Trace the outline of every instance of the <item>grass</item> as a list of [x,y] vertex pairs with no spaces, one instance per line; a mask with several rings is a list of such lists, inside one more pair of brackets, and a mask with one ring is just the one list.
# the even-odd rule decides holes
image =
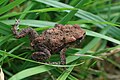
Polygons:
[[[34,0],[30,1],[22,0],[14,0],[16,1],[8,0],[0,0],[0,55],[0,65],[4,73],[5,77],[5,79],[10,80],[65,80],[79,80],[77,79],[84,80],[97,80],[101,79],[106,80],[114,79],[119,80],[120,78],[119,74],[120,72],[120,60],[119,62],[120,56],[120,21],[120,2],[119,0],[113,1],[115,0],[99,0],[101,1],[95,0]],[[66,53],[67,58],[67,64],[65,65],[53,65],[40,62],[33,61],[31,58],[32,51],[26,48],[30,46],[28,38],[28,37],[23,38],[19,39],[16,39],[12,33],[11,30],[12,25],[15,23],[15,19],[20,19],[20,29],[25,28],[29,26],[33,28],[39,33],[40,33],[45,30],[53,27],[56,23],[61,24],[79,24],[86,32],[86,36],[79,46],[76,46],[76,48],[69,48]],[[56,54],[51,57],[50,62],[59,61],[59,54]],[[60,67],[66,67],[66,70],[64,70]],[[111,55],[104,55],[105,53],[109,54]]]

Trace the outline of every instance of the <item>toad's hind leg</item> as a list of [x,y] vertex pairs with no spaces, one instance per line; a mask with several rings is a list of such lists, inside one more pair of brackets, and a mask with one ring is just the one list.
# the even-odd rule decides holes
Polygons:
[[47,49],[43,49],[43,51],[34,52],[32,55],[32,57],[34,60],[42,62],[47,59],[50,58],[51,54],[50,53]]
[[30,28],[22,29],[19,33],[17,27],[19,26],[19,22],[21,21],[17,20],[16,19],[16,23],[13,25],[12,30],[13,34],[17,37],[15,38],[21,38],[27,35],[28,34],[31,41],[37,37],[38,35],[36,31],[34,29]]
[[67,49],[68,48],[63,48],[60,53],[61,64],[63,65],[66,64],[66,60],[65,53]]

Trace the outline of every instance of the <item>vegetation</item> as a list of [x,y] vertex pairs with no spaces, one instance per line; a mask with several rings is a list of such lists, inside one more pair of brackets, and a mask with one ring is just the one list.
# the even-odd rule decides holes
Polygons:
[[[118,0],[0,0],[0,65],[3,70],[5,77],[6,80],[61,80],[95,80],[119,80],[120,78],[120,23],[120,1]],[[20,25],[19,27],[20,29],[28,27],[28,26],[33,28],[38,32],[40,33],[45,30],[49,28],[51,28],[56,24],[79,24],[86,32],[86,36],[82,43],[74,48],[69,48],[66,53],[67,59],[67,64],[65,65],[58,65],[48,64],[40,62],[37,62],[31,59],[32,50],[30,50],[30,46],[28,37],[25,37],[20,39],[16,39],[12,33],[11,28],[14,23],[15,23],[15,19],[20,19]],[[54,54],[49,61],[52,62],[59,61],[59,54]],[[66,67],[66,70],[65,70],[61,67]]]

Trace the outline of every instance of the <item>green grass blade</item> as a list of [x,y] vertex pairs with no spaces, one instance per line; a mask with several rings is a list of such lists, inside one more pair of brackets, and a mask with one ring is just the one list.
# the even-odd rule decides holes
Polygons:
[[26,0],[16,0],[12,2],[5,6],[1,8],[0,9],[0,15],[10,10],[16,6],[24,2]]
[[[77,16],[84,19],[88,20],[99,21],[105,22],[106,21],[101,18],[97,16],[92,14],[92,13],[87,12],[80,9],[79,10],[76,14],[76,16]],[[75,8],[73,7],[68,5],[57,1],[54,1],[50,0],[52,1],[48,0],[43,0],[45,1],[39,0],[34,0],[48,5],[59,8],[65,7],[68,8]],[[95,24],[101,27],[106,26],[108,25],[103,25]]]
[[[23,13],[29,11],[35,4],[36,3],[32,3],[31,1],[29,2],[28,2],[27,6],[28,6],[23,12]],[[26,15],[27,17],[27,14],[21,14],[19,18],[20,19],[24,19]]]
[[68,78],[71,80],[78,80],[78,79],[71,75],[70,74]]
[[4,3],[6,1],[4,0],[0,0],[0,5]]
[[15,12],[4,15],[0,17],[0,19],[8,18],[11,17],[23,14],[34,13],[41,13],[45,12],[58,11],[70,10],[74,10],[73,11],[78,9],[74,8],[47,8],[45,9],[41,9],[28,11],[20,12],[19,13]]
[[[62,24],[66,24],[74,15],[77,11],[78,10],[73,10],[69,12],[66,16],[61,19],[59,23]],[[77,5],[76,4],[75,8],[80,8],[86,3],[88,3],[86,2],[90,0],[82,0],[80,1],[79,1]]]
[[9,40],[12,36],[13,35],[6,35],[8,36],[4,36],[0,37],[0,46]]
[[105,58],[106,60],[114,65],[120,69],[120,64],[108,58]]
[[[90,20],[98,22],[106,22],[106,21],[98,16],[83,10],[79,9],[79,10],[75,15],[80,18],[82,18],[86,20]],[[54,7],[60,8],[64,7],[69,8],[73,8],[73,7],[63,3],[57,1],[51,0],[35,0],[35,1],[43,3]],[[94,24],[101,28],[109,26],[110,25],[103,24],[96,24],[96,23]],[[120,29],[118,28],[115,29],[117,30],[115,31],[120,32]],[[120,36],[119,34],[114,33],[116,37],[117,36]],[[112,28],[109,30],[109,32],[113,32],[110,30],[114,29]],[[119,40],[120,38],[120,37],[119,38],[117,37]],[[111,33],[109,34],[113,35]],[[112,26],[110,26],[110,27],[111,27]]]
[[10,54],[21,47],[24,43],[24,42],[14,48],[8,52]]
[[[8,54],[10,54],[17,49],[21,47],[24,43],[21,43],[21,44],[17,46],[8,52]],[[4,55],[2,59],[0,59],[0,62],[4,60],[8,55]],[[7,38],[7,40],[8,40],[8,39]]]
[[88,30],[85,31],[87,31],[87,35],[97,37],[107,40],[113,42],[117,44],[120,44],[120,41],[116,39],[106,36],[102,34],[98,33]]
[[8,56],[19,59],[33,63],[42,64],[49,66],[58,67],[71,67],[80,65],[84,63],[84,62],[78,64],[72,65],[58,65],[60,64],[57,65],[45,63],[39,62],[32,60],[20,57],[13,54],[9,54],[9,53],[2,50],[0,50],[1,55],[0,53],[0,55],[4,56],[2,55]]
[[69,74],[70,74],[74,67],[70,67],[62,73],[57,79],[58,80],[66,80]]
[[[49,26],[53,26],[57,23],[46,21],[42,21],[38,20],[40,21],[36,20],[21,20],[19,24],[22,25],[30,26],[37,27],[44,27]],[[2,22],[9,25],[13,25],[15,22],[15,20],[1,20],[0,22]],[[1,26],[0,25],[0,27],[1,27]]]
[[20,80],[25,78],[36,74],[41,73],[48,71],[52,69],[54,69],[54,67],[53,67],[42,65],[43,66],[31,67],[33,68],[26,69],[22,71],[19,72],[7,80]]
[[9,35],[11,33],[10,26],[5,24],[1,22],[0,23],[0,33],[4,35]]

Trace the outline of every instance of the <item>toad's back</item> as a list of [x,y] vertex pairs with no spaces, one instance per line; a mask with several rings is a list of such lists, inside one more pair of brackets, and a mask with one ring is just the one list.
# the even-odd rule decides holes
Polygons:
[[45,31],[37,38],[36,37],[35,42],[38,43],[38,42],[40,43],[36,45],[42,46],[40,45],[44,46],[43,45],[49,50],[52,52],[56,52],[61,50],[63,48],[68,44],[72,42],[74,42],[79,39],[81,39],[84,35],[85,31],[81,29],[78,25],[72,25],[74,26],[70,25],[64,25],[66,26],[60,25],[56,25],[55,28],[52,28]]

